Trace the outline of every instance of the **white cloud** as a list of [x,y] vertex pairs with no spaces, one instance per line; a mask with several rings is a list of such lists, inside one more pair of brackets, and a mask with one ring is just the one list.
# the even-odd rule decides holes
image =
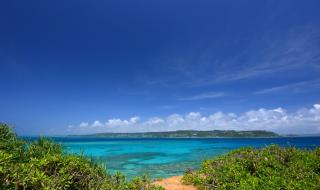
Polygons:
[[187,120],[190,120],[188,121],[193,120],[198,120],[201,116],[202,115],[198,112],[191,112],[185,116]]
[[136,123],[140,121],[140,117],[135,116],[135,117],[130,118],[129,122],[130,121],[132,123]]
[[94,121],[94,123],[92,125],[92,127],[103,127],[103,124],[99,121],[98,120]]
[[158,117],[154,117],[147,120],[147,121],[142,124],[149,126],[157,125],[165,123],[166,122],[162,119]]
[[89,125],[89,123],[85,122],[81,122],[79,125],[79,127],[88,127]]
[[[181,86],[196,87],[216,85],[235,82],[242,80],[270,79],[275,77],[286,79],[300,79],[312,75],[317,76],[320,72],[319,45],[320,39],[320,30],[318,26],[307,25],[303,25],[281,30],[269,30],[265,30],[251,38],[246,38],[233,41],[224,41],[212,43],[207,43],[204,48],[195,47],[188,49],[184,52],[170,56],[157,57],[155,68],[158,72],[166,74],[166,80],[162,80],[162,75],[158,78],[153,75],[147,76],[143,78],[144,83],[155,85],[171,86]],[[232,51],[224,55],[219,52],[224,49],[231,49],[238,46],[243,47],[237,51]],[[270,91],[266,90],[259,93],[267,93]],[[283,90],[282,88],[269,90]],[[160,64],[164,62],[168,64]],[[221,44],[224,44],[222,48]]]
[[297,93],[310,92],[315,91],[320,89],[320,81],[319,79],[315,79],[317,80],[306,81],[290,84],[279,86],[263,89],[257,91],[253,94],[260,95],[266,94],[283,93],[281,92],[290,93]]
[[168,116],[166,120],[166,124],[167,123],[169,127],[173,127],[178,126],[185,122],[185,119],[181,116],[178,114],[173,114],[169,116]]
[[166,117],[153,117],[142,121],[139,117],[133,117],[126,120],[118,119],[109,119],[104,125],[101,121],[96,121],[91,125],[85,122],[81,123],[78,127],[68,128],[75,133],[115,132],[136,132],[157,131],[192,130],[268,130],[283,134],[320,134],[320,104],[315,104],[310,108],[303,108],[293,112],[289,112],[282,108],[268,109],[262,108],[255,110],[250,110],[241,114],[217,112],[204,116],[198,112],[191,112],[185,115],[173,114]]
[[128,125],[129,122],[127,120],[115,119],[110,119],[106,122],[106,126],[115,126]]
[[197,100],[210,99],[222,97],[226,96],[227,95],[223,92],[206,92],[208,93],[199,94],[194,96],[179,98],[179,100],[186,101],[193,101]]
[[116,119],[109,119],[105,124],[105,126],[115,127],[120,126],[127,126],[132,125],[139,122],[140,121],[140,117],[134,116],[136,117],[133,117],[128,120],[122,120],[118,118]]
[[317,110],[320,110],[320,104],[314,104],[314,108]]

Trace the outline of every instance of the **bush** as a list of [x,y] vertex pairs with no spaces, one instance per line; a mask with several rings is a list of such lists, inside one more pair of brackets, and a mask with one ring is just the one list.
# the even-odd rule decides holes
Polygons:
[[131,181],[127,181],[125,177],[120,173],[113,175],[108,174],[103,166],[96,164],[89,159],[83,156],[73,155],[63,153],[63,147],[46,138],[40,138],[39,140],[29,143],[23,141],[16,136],[8,125],[4,124],[0,124],[0,189],[86,189],[126,190],[149,190],[164,189],[162,188],[151,185],[150,181],[145,177],[138,177]]
[[281,148],[275,144],[262,149],[244,148],[234,151],[224,156],[219,157],[215,159],[205,161],[200,169],[196,171],[190,171],[185,174],[183,178],[184,183],[189,184],[194,184],[197,188],[202,190],[217,189],[297,189],[306,190],[319,189],[320,185],[320,147],[312,151],[306,150],[300,150],[292,147],[288,148]]

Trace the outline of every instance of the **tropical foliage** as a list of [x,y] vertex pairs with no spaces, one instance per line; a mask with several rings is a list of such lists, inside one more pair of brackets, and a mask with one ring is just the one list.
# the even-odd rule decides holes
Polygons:
[[302,150],[291,147],[289,148],[281,148],[275,145],[273,145],[262,149],[244,148],[232,152],[224,156],[219,157],[215,159],[205,161],[200,169],[196,171],[191,170],[186,173],[183,178],[184,183],[193,184],[200,190],[219,189],[292,189],[311,190],[316,189],[320,189],[320,147],[312,151],[308,150]]
[[63,149],[60,145],[53,142],[48,139],[42,138],[33,142],[27,142],[20,139],[16,135],[8,125],[4,124],[0,124],[0,189],[86,189],[127,190],[148,190],[162,189],[164,188],[151,185],[150,181],[145,177],[137,177],[130,181],[126,180],[125,176],[120,173],[113,175],[108,174],[103,166],[96,164],[89,159],[83,156],[67,154],[63,152]]

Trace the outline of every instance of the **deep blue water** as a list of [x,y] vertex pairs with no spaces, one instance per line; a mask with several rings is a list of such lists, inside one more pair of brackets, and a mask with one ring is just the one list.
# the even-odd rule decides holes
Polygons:
[[298,148],[312,149],[320,145],[320,137],[303,137],[281,138],[225,138],[203,139],[119,139],[97,138],[58,137],[54,138],[54,140],[64,145],[67,152],[78,154],[82,152],[86,155],[94,158],[97,162],[101,162],[105,164],[110,172],[120,171],[125,174],[130,178],[137,175],[146,174],[153,178],[162,178],[182,174],[189,168],[198,168],[203,160],[215,157],[226,153],[231,150],[246,146],[259,147],[263,147],[270,144],[277,144],[281,146],[294,146]]

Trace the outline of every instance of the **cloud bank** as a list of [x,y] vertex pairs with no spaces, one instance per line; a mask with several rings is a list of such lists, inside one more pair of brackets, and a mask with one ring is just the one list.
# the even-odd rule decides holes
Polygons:
[[127,119],[121,119],[117,118],[108,120],[104,122],[99,121],[95,121],[91,123],[85,122],[81,122],[78,126],[68,127],[68,132],[75,134],[88,134],[104,132],[132,132],[163,131],[186,130],[266,130],[276,132],[282,134],[320,134],[320,104],[315,104],[310,108],[303,108],[293,112],[289,112],[283,108],[269,109],[263,109],[252,110],[239,114],[218,112],[205,116],[198,112],[191,112],[185,115],[173,114],[166,117],[154,117],[143,120],[138,116]]

